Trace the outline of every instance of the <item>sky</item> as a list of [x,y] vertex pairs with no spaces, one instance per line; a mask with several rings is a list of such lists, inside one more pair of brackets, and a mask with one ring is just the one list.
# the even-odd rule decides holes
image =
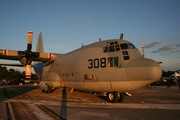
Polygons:
[[[145,45],[145,57],[153,59],[153,60],[163,62],[161,65],[162,69],[166,71],[171,70],[176,70],[180,69],[180,0],[50,0],[4,0],[0,0],[0,49],[21,50],[26,50],[27,46],[26,39],[27,31],[33,31],[34,33],[32,50],[35,51],[38,34],[42,31],[45,52],[56,53],[66,53],[78,48],[83,44],[86,45],[96,42],[101,38],[103,40],[120,38],[120,33],[124,33],[124,39],[132,42],[141,52],[141,47]],[[0,60],[0,63],[17,63],[13,61]]]

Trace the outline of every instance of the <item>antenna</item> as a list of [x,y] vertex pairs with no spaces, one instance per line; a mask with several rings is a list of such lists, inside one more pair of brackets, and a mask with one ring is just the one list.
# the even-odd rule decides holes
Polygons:
[[119,40],[120,38],[122,41],[123,37],[123,33],[121,33],[120,36]]
[[143,58],[145,56],[144,53],[144,48],[146,47],[142,46],[142,52]]

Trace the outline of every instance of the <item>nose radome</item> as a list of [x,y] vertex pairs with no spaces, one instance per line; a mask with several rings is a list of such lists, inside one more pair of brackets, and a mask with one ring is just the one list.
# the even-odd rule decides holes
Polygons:
[[146,85],[153,82],[158,80],[161,76],[162,74],[162,70],[158,63],[155,61],[150,59],[144,58],[139,58],[134,60],[133,60],[126,65],[126,71],[127,79],[130,81],[138,82],[141,83],[141,82]]

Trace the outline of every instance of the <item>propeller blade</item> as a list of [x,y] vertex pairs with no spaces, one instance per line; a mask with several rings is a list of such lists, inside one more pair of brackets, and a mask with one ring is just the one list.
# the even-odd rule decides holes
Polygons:
[[142,52],[143,58],[145,56],[144,49],[146,47],[142,46]]
[[33,34],[33,32],[32,31],[28,31],[27,34],[27,49],[29,52],[32,48]]
[[31,78],[31,65],[26,65],[26,70],[25,75],[26,73],[26,78]]
[[18,51],[10,50],[3,50],[3,55],[8,56],[18,56]]

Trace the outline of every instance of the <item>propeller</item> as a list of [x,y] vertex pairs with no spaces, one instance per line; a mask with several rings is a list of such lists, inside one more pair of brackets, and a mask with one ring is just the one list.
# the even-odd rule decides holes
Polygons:
[[22,65],[26,67],[26,73],[25,71],[26,77],[27,78],[31,78],[31,73],[32,69],[31,71],[32,64],[31,66],[32,61],[41,61],[45,62],[49,61],[52,57],[52,54],[51,53],[47,53],[33,52],[31,51],[32,47],[33,36],[33,32],[32,31],[28,31],[27,34],[27,50],[23,51],[7,50],[3,50],[3,55],[7,57],[6,58],[17,60],[15,59],[19,59],[19,61],[20,61]]

